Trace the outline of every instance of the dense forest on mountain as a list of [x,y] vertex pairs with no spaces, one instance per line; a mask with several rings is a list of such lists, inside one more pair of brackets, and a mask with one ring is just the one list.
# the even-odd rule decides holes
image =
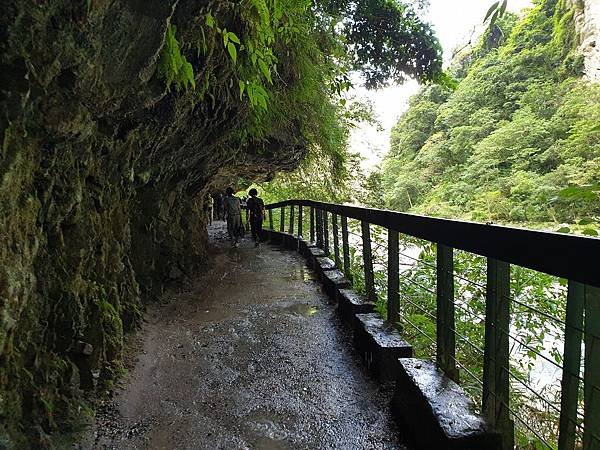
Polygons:
[[509,13],[497,22],[497,27],[485,33],[475,47],[459,54],[453,62],[451,72],[459,82],[455,91],[436,85],[425,86],[410,102],[410,107],[391,132],[391,149],[384,162],[377,190],[389,208],[438,216],[464,218],[478,221],[523,224],[567,231],[565,224],[577,224],[574,229],[596,236],[600,211],[599,183],[600,176],[600,85],[582,80],[582,57],[577,50],[578,39],[573,22],[574,6],[568,8],[565,1],[539,0],[522,19]]

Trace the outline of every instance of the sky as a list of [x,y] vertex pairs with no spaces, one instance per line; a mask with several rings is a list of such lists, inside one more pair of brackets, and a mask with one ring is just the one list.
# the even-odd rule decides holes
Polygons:
[[[417,82],[412,80],[402,85],[396,85],[375,91],[368,91],[359,85],[361,80],[356,79],[355,87],[351,93],[362,99],[367,99],[372,102],[382,129],[372,126],[363,125],[353,131],[350,142],[351,151],[360,153],[365,159],[363,166],[368,170],[377,165],[389,148],[389,137],[391,129],[403,112],[407,109],[409,98],[418,92],[419,86]],[[430,0],[430,5],[424,19],[432,24],[441,43],[444,51],[444,60],[447,64],[452,57],[453,51],[465,45],[472,36],[473,43],[484,28],[482,21],[493,0]],[[531,0],[509,0],[507,9],[516,12],[531,5]]]

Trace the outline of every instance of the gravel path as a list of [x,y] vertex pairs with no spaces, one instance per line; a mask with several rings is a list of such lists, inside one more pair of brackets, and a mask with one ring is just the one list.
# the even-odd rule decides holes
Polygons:
[[389,413],[390,392],[370,380],[351,348],[350,337],[339,324],[334,308],[328,304],[313,273],[298,254],[266,245],[256,250],[247,239],[235,250],[226,242],[223,222],[218,222],[210,231],[213,248],[210,270],[202,274],[182,292],[168,294],[168,304],[150,308],[146,318],[147,322],[141,334],[135,364],[111,400],[99,412],[96,423],[78,447],[104,449],[322,449],[405,449]]

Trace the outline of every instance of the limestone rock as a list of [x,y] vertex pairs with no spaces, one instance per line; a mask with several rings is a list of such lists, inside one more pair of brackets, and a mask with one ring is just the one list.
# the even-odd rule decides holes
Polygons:
[[600,0],[569,0],[569,4],[577,6],[577,11],[575,17],[576,28],[580,38],[580,50],[584,58],[584,76],[591,81],[600,81]]

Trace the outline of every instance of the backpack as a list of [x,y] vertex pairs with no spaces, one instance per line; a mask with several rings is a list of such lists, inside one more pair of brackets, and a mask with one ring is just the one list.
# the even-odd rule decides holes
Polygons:
[[247,208],[249,211],[252,217],[259,217],[262,219],[264,203],[263,203],[262,199],[256,197],[254,198],[250,198],[247,202]]

